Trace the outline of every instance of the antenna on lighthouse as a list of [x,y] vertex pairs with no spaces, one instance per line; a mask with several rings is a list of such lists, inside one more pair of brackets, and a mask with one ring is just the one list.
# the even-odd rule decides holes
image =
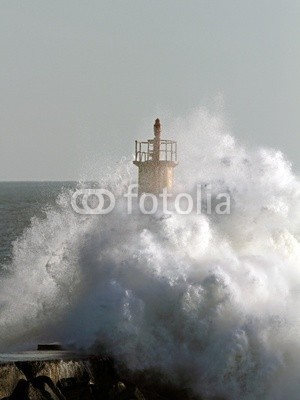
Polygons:
[[162,192],[164,188],[167,188],[168,192],[171,192],[173,188],[173,171],[177,164],[177,142],[172,140],[161,139],[161,124],[159,119],[157,118],[154,124],[154,138],[143,142],[135,141],[135,158],[133,162],[138,168],[138,175],[139,195],[146,193],[150,193],[158,195]]

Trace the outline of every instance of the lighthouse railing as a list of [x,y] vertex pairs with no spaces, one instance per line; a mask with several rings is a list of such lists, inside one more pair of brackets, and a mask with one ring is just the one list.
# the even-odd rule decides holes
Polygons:
[[[140,162],[153,161],[154,155],[154,139],[150,139],[146,142],[141,142],[135,141],[135,161]],[[172,140],[160,140],[159,151],[159,161],[177,162],[177,142]]]

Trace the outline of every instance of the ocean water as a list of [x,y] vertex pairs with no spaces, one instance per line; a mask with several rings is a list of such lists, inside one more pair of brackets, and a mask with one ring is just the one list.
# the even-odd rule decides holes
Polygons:
[[56,200],[62,188],[69,188],[77,186],[72,182],[0,182],[0,268],[4,269],[4,265],[10,263],[12,258],[12,244],[21,236],[25,229],[30,226],[32,218],[44,218],[46,215],[46,210],[50,207],[55,207]]
[[[248,148],[239,143],[227,128],[223,118],[205,109],[200,109],[183,118],[170,121],[167,129],[178,143],[180,165],[176,169],[176,191],[193,193],[196,184],[211,184],[214,196],[223,191],[230,193],[232,204],[230,215],[200,214],[179,215],[175,213],[167,218],[157,215],[127,214],[121,206],[108,215],[79,215],[69,206],[74,188],[88,187],[88,184],[8,183],[0,184],[1,236],[0,326],[1,331],[0,348],[2,352],[35,348],[37,341],[58,341],[79,349],[104,348],[134,371],[159,371],[163,376],[208,398],[216,395],[235,400],[265,400],[298,399],[300,390],[300,243],[300,183],[289,162],[279,150],[260,148]],[[136,173],[129,157],[107,174],[99,174],[99,185],[110,189],[119,200],[126,193],[128,185],[136,180]]]

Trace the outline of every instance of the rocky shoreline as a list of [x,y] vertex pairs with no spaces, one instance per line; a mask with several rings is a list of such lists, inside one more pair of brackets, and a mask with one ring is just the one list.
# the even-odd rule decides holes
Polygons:
[[167,384],[150,384],[144,376],[135,378],[131,377],[130,381],[119,374],[115,368],[113,359],[109,357],[89,356],[76,359],[63,359],[28,361],[19,361],[7,362],[0,364],[0,400],[135,400],[200,400],[199,397],[194,397],[190,390],[175,388]]

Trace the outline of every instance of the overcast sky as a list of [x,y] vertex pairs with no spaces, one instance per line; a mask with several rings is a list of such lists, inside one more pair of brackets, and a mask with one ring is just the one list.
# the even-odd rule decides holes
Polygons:
[[152,132],[152,124],[147,132],[139,132],[144,121],[166,111],[175,116],[181,116],[199,106],[209,106],[217,95],[223,94],[226,112],[234,135],[244,143],[280,148],[293,163],[296,171],[300,170],[299,148],[300,140],[300,0],[146,0],[87,0],[0,0],[0,7],[0,180],[77,180],[89,158],[117,161],[122,155],[131,155],[135,138],[146,139]]

